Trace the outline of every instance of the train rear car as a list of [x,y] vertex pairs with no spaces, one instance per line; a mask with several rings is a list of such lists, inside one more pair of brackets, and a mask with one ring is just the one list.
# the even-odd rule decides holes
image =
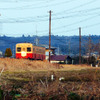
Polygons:
[[34,46],[33,47],[33,59],[38,60],[45,60],[45,48],[44,47]]

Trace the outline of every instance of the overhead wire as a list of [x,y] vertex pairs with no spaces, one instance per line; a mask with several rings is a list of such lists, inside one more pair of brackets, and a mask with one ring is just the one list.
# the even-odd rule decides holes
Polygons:
[[[35,22],[37,21],[32,19],[33,18],[28,18],[27,20],[22,18],[23,19],[19,18],[21,20],[16,19],[18,20],[12,19],[9,20],[11,21],[8,21],[8,23],[26,23],[31,22]],[[63,17],[52,19],[53,20],[61,19],[68,18],[68,16],[64,17]],[[85,2],[85,5],[89,4],[88,3],[93,3],[94,0],[91,0],[91,2],[88,2],[87,4]],[[44,19],[42,20],[36,20],[38,21],[48,21],[48,19]],[[5,21],[6,23],[7,21],[6,19]],[[45,17],[47,17],[46,15]],[[68,1],[69,1],[70,0],[68,0]],[[96,0],[96,1],[97,1],[98,0]],[[76,8],[77,8],[77,7],[76,6]],[[71,16],[70,15],[70,17],[71,17]],[[73,23],[72,22],[72,24],[73,24]],[[71,24],[70,23],[70,25],[71,25]],[[61,27],[60,26],[60,28],[61,28]]]
[[[19,23],[23,22],[24,23],[34,22],[38,22],[42,21],[40,22],[44,21],[48,21],[48,17],[46,20],[45,18],[49,16],[47,15],[43,16],[39,16],[35,17],[23,18],[16,18],[18,19],[14,18],[10,18],[6,19],[8,18],[4,19],[1,19],[0,22],[3,23]],[[68,18],[75,17],[76,14],[76,17],[77,15],[76,13],[75,15],[67,16],[61,17],[55,18],[57,17],[53,18],[52,19],[52,20],[56,20]],[[93,17],[100,15],[98,13],[96,14],[95,12],[96,15]],[[87,18],[89,19],[93,18],[91,17]],[[82,14],[81,16],[83,17]],[[80,20],[79,22],[81,22]],[[94,13],[93,14],[94,16]],[[89,14],[88,13],[88,15],[89,15]],[[91,14],[90,13],[90,15],[91,15]],[[79,16],[78,15],[78,17],[79,17]],[[41,18],[42,18],[42,19],[41,20]],[[86,20],[87,20],[87,19],[86,18]],[[4,20],[4,21],[3,22],[3,20]],[[82,22],[83,22],[83,21],[82,20]],[[73,24],[74,24],[74,23],[73,22]],[[68,25],[67,24],[67,26],[68,26]]]
[[[99,25],[100,25],[100,22],[97,23],[85,26],[80,27],[83,29],[84,29],[92,27]],[[78,30],[78,26],[77,28],[70,29],[65,31],[62,31],[62,33],[65,32],[63,33],[68,33],[69,32]],[[59,34],[61,33],[55,32]]]
[[[19,7],[14,7],[4,8],[0,8],[0,10],[17,10],[22,9],[20,10],[31,9],[37,9],[42,8],[40,9],[45,8],[51,6],[49,7],[54,6],[56,6],[67,3],[74,2],[70,0],[68,0],[66,1],[60,2],[48,5],[37,6],[36,5],[36,4],[33,4]],[[39,4],[40,5],[40,3],[36,3],[38,4],[37,5]],[[75,1],[76,0],[74,0],[74,1]]]
[[[68,18],[77,16],[77,14],[75,15],[73,15],[61,17],[54,18],[51,20],[55,20],[65,18],[66,18],[70,17]],[[37,16],[37,18],[47,18],[49,16],[47,15],[43,16]],[[19,19],[22,21],[18,21],[18,20],[14,22],[25,22],[23,21],[20,19],[24,19],[22,18],[17,18]],[[89,9],[89,12],[91,10],[95,10],[100,9],[100,8],[95,8],[93,9]],[[39,21],[48,21],[48,19],[44,19],[42,20],[36,20]],[[77,11],[80,13],[81,12],[87,11],[85,10],[81,11]],[[33,22],[33,18],[31,16],[32,20]],[[29,19],[26,21],[26,23],[27,23]],[[74,13],[76,12],[71,12]],[[88,15],[90,15],[89,13]],[[54,14],[53,15],[54,17]],[[30,21],[29,20],[29,22],[30,22]],[[8,23],[9,23],[9,22],[8,21]],[[13,22],[12,21],[12,23],[13,23]]]
[[[8,3],[11,2],[9,3],[13,3],[16,2],[14,3],[19,2],[34,2],[34,0],[0,0],[0,2]],[[54,0],[37,0],[39,1],[43,1],[41,2],[48,1],[46,2],[51,1],[56,1]]]
[[67,11],[67,13],[78,8],[85,6],[90,5],[90,4],[95,2],[99,0],[92,0],[90,1],[85,3],[71,8],[57,13],[53,15],[61,14],[62,13],[66,13]]
[[63,26],[61,27],[57,27],[53,29],[56,29],[54,30],[63,28],[67,27],[78,24],[84,22],[88,20],[90,20],[98,16],[100,17],[100,14],[97,14],[97,15],[86,18],[79,21],[74,22]]
[[[91,27],[98,25],[100,25],[100,21],[99,23],[96,23],[94,24],[81,27],[83,29]],[[66,32],[67,33],[73,31],[78,30],[78,28],[73,28],[75,29],[71,29],[66,31],[62,31],[62,32]],[[13,42],[9,41],[7,42],[13,43],[17,43],[13,41],[11,41]],[[58,40],[62,42],[65,42],[63,41],[60,39],[61,40],[57,39]],[[5,41],[5,39],[0,39],[1,40]],[[51,34],[54,35],[54,33]],[[17,35],[18,35],[18,34],[17,33]]]
[[[78,26],[77,28],[70,29],[65,31],[59,32],[61,33],[57,32],[52,32],[53,36],[55,34],[53,33],[61,34],[62,33],[66,33],[78,30]],[[92,27],[99,25],[100,25],[100,22],[93,24],[81,27],[83,29],[89,28]]]
[[[55,30],[59,30],[59,29],[67,27],[78,24],[79,23],[81,23],[85,21],[90,20],[98,16],[100,17],[100,15],[98,13],[97,15],[86,18],[79,21],[78,21],[65,25],[58,27],[52,29]],[[39,32],[43,32],[48,30],[44,30],[43,31],[39,31]]]

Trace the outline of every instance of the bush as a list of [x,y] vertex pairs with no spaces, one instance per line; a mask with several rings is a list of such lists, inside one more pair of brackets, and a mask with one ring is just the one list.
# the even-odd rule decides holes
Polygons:
[[5,57],[11,57],[12,56],[12,52],[10,48],[7,48],[5,52]]
[[3,94],[3,90],[1,89],[1,85],[0,87],[0,100],[3,100],[4,95]]
[[78,94],[74,93],[70,93],[68,96],[68,100],[81,100],[80,96]]

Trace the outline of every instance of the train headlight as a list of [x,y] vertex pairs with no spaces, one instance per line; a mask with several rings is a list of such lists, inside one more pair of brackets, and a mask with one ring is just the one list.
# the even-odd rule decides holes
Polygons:
[[21,54],[22,57],[25,57],[26,56],[26,52],[24,51],[22,51]]

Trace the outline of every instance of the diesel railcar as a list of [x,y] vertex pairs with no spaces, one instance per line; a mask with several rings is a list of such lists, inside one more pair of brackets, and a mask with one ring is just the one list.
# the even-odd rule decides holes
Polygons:
[[31,43],[19,43],[17,44],[16,45],[16,57],[17,59],[24,58],[28,59],[41,60],[45,60],[45,48],[44,47],[36,46],[35,46]]

